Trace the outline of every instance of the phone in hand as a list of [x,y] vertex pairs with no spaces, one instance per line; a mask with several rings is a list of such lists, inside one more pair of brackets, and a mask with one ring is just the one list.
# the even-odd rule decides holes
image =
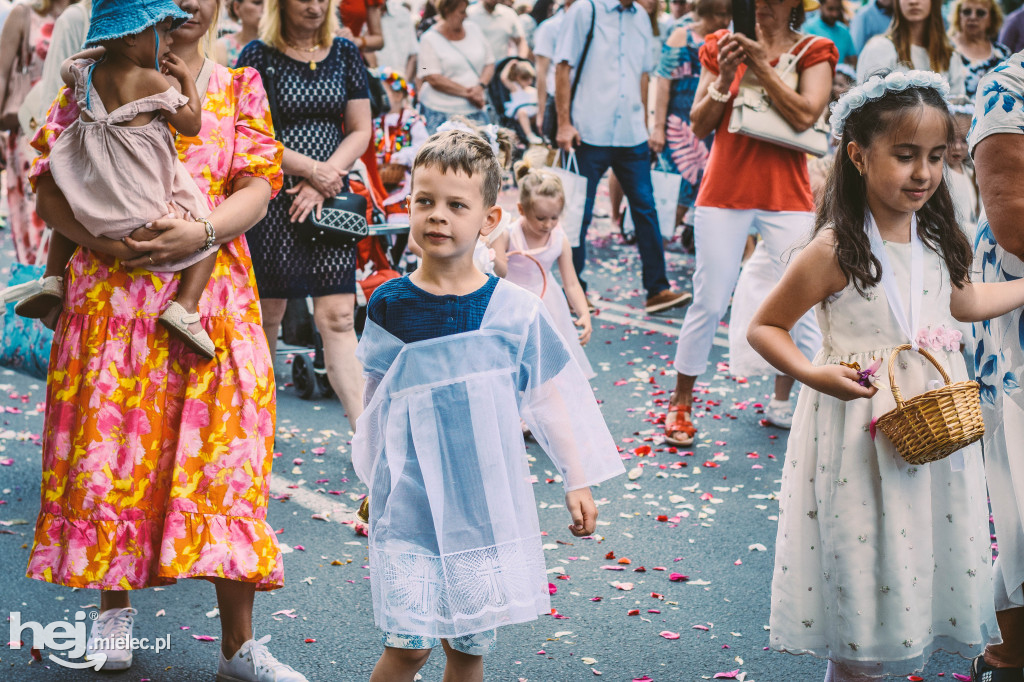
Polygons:
[[733,26],[733,30],[744,35],[752,40],[756,40],[755,17],[755,0],[732,0]]

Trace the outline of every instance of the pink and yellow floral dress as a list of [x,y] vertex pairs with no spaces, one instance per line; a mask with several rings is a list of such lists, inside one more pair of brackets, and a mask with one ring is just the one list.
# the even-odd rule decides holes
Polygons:
[[[179,578],[218,577],[253,583],[263,591],[283,585],[282,559],[274,531],[266,520],[275,420],[275,385],[271,358],[261,324],[261,312],[246,239],[242,235],[219,249],[216,267],[199,305],[202,323],[218,349],[216,360],[206,361],[169,336],[156,319],[177,290],[179,279],[172,273],[125,268],[118,259],[79,248],[65,272],[66,299],[51,353],[43,440],[41,505],[27,577],[74,587],[109,589],[134,589],[173,583]],[[223,202],[238,177],[253,176],[267,180],[275,192],[280,189],[282,148],[273,138],[268,105],[258,73],[250,69],[230,69],[214,66],[203,104],[203,125],[199,137],[176,139],[177,153],[213,206]],[[64,89],[34,143],[42,155],[33,167],[33,179],[47,172],[53,142],[79,115],[74,97]]]

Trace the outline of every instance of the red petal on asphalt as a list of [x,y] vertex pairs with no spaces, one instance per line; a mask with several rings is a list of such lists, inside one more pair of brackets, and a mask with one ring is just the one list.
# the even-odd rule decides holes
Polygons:
[[640,613],[639,609],[631,609],[627,611],[627,616],[638,616]]
[[970,682],[971,677],[964,675],[953,673],[953,678],[961,682]]
[[648,609],[647,612],[653,614],[660,614],[661,612],[660,610],[656,609]]
[[38,662],[42,662],[42,657],[41,650],[36,648],[31,648],[31,655],[34,660]]
[[680,637],[679,633],[669,631],[665,630],[667,631],[662,631],[659,635],[664,638],[670,640],[676,640]]
[[709,631],[710,627],[703,625],[695,625],[691,628],[693,629],[697,629],[705,631]]
[[689,580],[689,576],[678,573],[671,573],[669,579],[673,582],[680,582]]
[[216,641],[216,637],[205,635],[192,635],[193,638],[199,641],[205,641],[209,642],[212,641]]
[[557,589],[558,589],[554,584],[549,582],[548,588],[550,596],[551,595],[553,595],[557,593]]
[[668,520],[668,516],[666,515],[658,515],[656,518],[657,521],[662,522],[667,522]]
[[633,678],[632,682],[654,682],[653,679],[646,675],[641,676],[643,677],[637,678]]
[[917,675],[910,675],[907,679],[911,682],[924,682],[924,678]]
[[614,552],[608,552],[605,556],[606,561],[607,560],[613,560],[616,558]]
[[304,639],[305,644],[306,643],[315,643],[316,641],[316,639],[312,638],[308,638]]
[[740,671],[739,669],[733,671],[716,673],[713,677],[713,679],[735,679],[739,675]]
[[664,599],[664,595],[655,592],[651,592],[651,597],[657,599]]

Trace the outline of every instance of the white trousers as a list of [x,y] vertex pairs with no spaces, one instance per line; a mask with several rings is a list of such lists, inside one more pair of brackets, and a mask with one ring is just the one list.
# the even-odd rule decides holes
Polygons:
[[[741,210],[698,206],[695,211],[695,244],[697,265],[694,277],[694,299],[688,310],[681,328],[674,363],[675,368],[681,375],[700,376],[706,371],[716,329],[727,311],[738,279],[747,236],[754,230],[759,233],[776,268],[775,283],[781,279],[786,264],[800,247],[809,242],[814,220],[814,213],[769,211],[755,209]],[[821,332],[811,309],[798,321],[791,332],[795,342],[806,357],[813,357],[821,347]]]

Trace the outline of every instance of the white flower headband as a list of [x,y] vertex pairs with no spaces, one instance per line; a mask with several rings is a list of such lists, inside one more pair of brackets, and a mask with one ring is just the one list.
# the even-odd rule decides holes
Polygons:
[[931,71],[911,70],[909,71],[895,71],[883,76],[876,75],[848,91],[830,106],[830,123],[833,136],[837,139],[841,139],[846,121],[850,115],[870,101],[878,100],[889,91],[901,91],[911,88],[933,88],[945,98],[950,90],[947,80],[939,74]]
[[489,144],[495,156],[498,157],[500,150],[497,137],[497,126],[490,124],[474,128],[461,121],[456,121],[448,120],[438,127],[436,133],[445,132],[451,130],[457,130],[475,134],[485,138]]

